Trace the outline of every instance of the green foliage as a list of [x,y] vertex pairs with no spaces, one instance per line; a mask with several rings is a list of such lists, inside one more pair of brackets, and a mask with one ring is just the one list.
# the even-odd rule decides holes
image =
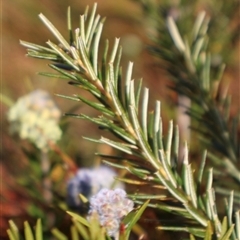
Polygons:
[[[29,240],[41,240],[43,239],[42,232],[42,224],[40,219],[38,219],[36,224],[34,234],[28,222],[26,220],[24,223],[24,239]],[[11,219],[9,222],[10,227],[7,231],[8,235],[10,240],[17,240],[21,239],[20,236],[18,229],[14,222]]]
[[[107,236],[104,228],[100,226],[97,215],[91,217],[88,221],[83,217],[77,214],[72,212],[67,212],[72,218],[73,223],[70,229],[71,235],[71,240],[76,240],[80,239],[87,240],[103,240],[108,239],[106,240],[112,239]],[[139,209],[135,210],[126,216],[123,221],[123,224],[127,226],[125,230],[119,233],[119,240],[129,239],[129,236],[132,229],[141,216],[143,212],[147,206],[149,201],[146,201],[146,203],[142,205]],[[24,222],[24,240],[42,240],[43,233],[41,221],[42,220],[38,219],[35,228],[34,233],[32,230],[28,222]],[[18,228],[11,219],[9,222],[10,227],[7,231],[10,240],[19,240],[20,236]],[[70,239],[56,227],[51,230],[52,235],[58,240],[65,240]]]
[[[105,19],[96,14],[96,3],[90,12],[87,6],[85,14],[80,16],[80,26],[74,31],[71,26],[71,12],[68,8],[68,23],[69,41],[67,41],[48,19],[41,13],[39,17],[56,38],[58,42],[46,41],[47,46],[42,46],[27,42],[20,41],[27,49],[29,57],[51,60],[50,67],[58,73],[40,73],[45,76],[55,77],[65,80],[70,84],[89,92],[97,101],[87,100],[78,93],[73,96],[58,95],[72,101],[81,102],[98,111],[100,116],[93,117],[82,114],[66,114],[74,117],[90,121],[96,124],[101,128],[112,133],[115,137],[110,139],[103,136],[99,139],[87,139],[100,143],[106,144],[122,152],[122,156],[107,156],[99,153],[106,163],[117,168],[126,170],[132,175],[120,179],[124,182],[139,186],[148,186],[158,194],[148,193],[141,189],[128,195],[137,203],[143,206],[130,214],[122,221],[126,227],[124,231],[120,233],[119,239],[128,239],[130,232],[147,206],[158,211],[165,211],[172,217],[178,217],[179,221],[165,223],[163,219],[159,229],[186,232],[190,234],[190,239],[240,239],[239,211],[235,211],[235,221],[233,221],[234,195],[232,191],[226,205],[226,216],[220,216],[218,212],[213,181],[214,176],[212,167],[208,170],[206,187],[203,181],[207,152],[203,153],[201,166],[196,176],[189,160],[188,145],[184,145],[184,159],[182,165],[179,160],[179,129],[169,120],[168,135],[163,137],[163,129],[161,117],[161,102],[156,101],[154,111],[148,111],[149,90],[142,87],[142,80],[135,81],[132,76],[133,62],[129,62],[124,76],[120,63],[122,51],[117,38],[110,49],[108,39],[105,43],[104,53],[101,57],[98,50],[101,43],[101,35]],[[204,127],[201,133],[213,153],[208,155],[213,159],[219,158],[218,162],[234,180],[240,181],[236,164],[239,160],[236,130],[237,119],[232,122],[232,131],[229,125],[229,118],[225,116],[229,109],[228,99],[221,97],[217,100],[218,91],[213,86],[211,73],[210,54],[206,53],[207,43],[206,31],[208,22],[204,18],[204,13],[200,13],[195,23],[190,39],[183,40],[172,18],[166,18],[167,28],[162,28],[163,37],[154,50],[166,63],[166,68],[173,77],[175,84],[173,88],[177,92],[190,98],[195,107],[188,110],[189,115],[201,123]],[[83,217],[73,213],[69,213],[73,219],[71,230],[71,240],[84,239],[110,239],[99,224],[97,219],[93,218],[88,221]],[[15,224],[11,221],[8,235],[11,240],[20,239]],[[28,223],[24,223],[25,240],[34,239],[34,235]],[[51,233],[58,239],[69,239],[55,227]],[[37,222],[35,240],[41,239],[41,223]],[[222,66],[216,72],[221,76]],[[220,77],[215,80],[219,85]],[[166,189],[164,193],[158,189]]]
[[[237,34],[237,29],[233,28],[226,28],[225,37],[219,30],[224,22],[230,23],[231,19],[229,16],[236,13],[234,6],[237,10],[240,4],[235,1],[232,5],[227,3],[215,4],[208,3],[208,7],[213,19],[209,19],[207,13],[203,11],[198,14],[193,24],[193,13],[199,3],[187,1],[178,5],[170,4],[167,2],[160,3],[149,1],[138,1],[143,7],[145,16],[154,20],[157,24],[152,23],[155,28],[156,36],[151,36],[153,44],[150,49],[153,54],[160,58],[163,68],[166,70],[174,84],[171,87],[180,97],[183,96],[190,100],[191,104],[185,103],[178,103],[184,105],[186,112],[191,119],[191,129],[198,133],[197,137],[200,138],[203,146],[208,149],[207,155],[211,162],[211,166],[214,166],[213,172],[214,174],[215,190],[217,194],[228,196],[231,190],[235,191],[234,201],[236,205],[239,201],[239,188],[240,176],[239,161],[240,157],[239,124],[239,112],[234,115],[230,114],[231,102],[231,97],[228,93],[226,87],[224,90],[223,76],[225,65],[219,55],[223,53],[225,61],[229,60],[231,53],[228,49],[230,44]],[[222,51],[218,52],[214,51],[214,45],[221,46]],[[222,181],[225,177],[229,181]],[[174,18],[176,19],[177,23],[175,23]]]
[[[207,32],[209,21],[206,19],[204,11],[198,15],[190,34],[183,40],[172,17],[167,17],[167,27],[170,34],[169,36],[164,35],[167,39],[160,39],[159,48],[155,49],[157,54],[167,63],[167,69],[175,82],[173,89],[181,95],[188,97],[192,102],[195,105],[188,110],[188,114],[202,124],[200,130],[208,147],[216,153],[221,154],[225,159],[222,163],[225,168],[229,170],[228,174],[232,175],[239,182],[239,173],[235,165],[239,159],[237,127],[239,123],[239,118],[238,114],[232,121],[229,117],[230,100],[228,95],[224,95],[220,90],[222,73],[224,68],[224,64],[220,63],[214,66],[211,60],[211,55],[208,51],[208,39]],[[172,46],[173,51],[166,53],[166,46],[169,46],[170,36],[176,46]]]

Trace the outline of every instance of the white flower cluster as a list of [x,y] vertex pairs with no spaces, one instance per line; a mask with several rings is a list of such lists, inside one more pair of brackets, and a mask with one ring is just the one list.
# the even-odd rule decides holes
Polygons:
[[8,119],[11,124],[11,128],[12,132],[17,132],[22,139],[27,139],[34,143],[38,148],[45,151],[48,150],[48,141],[55,142],[60,139],[61,135],[61,130],[58,125],[59,120],[61,115],[60,111],[55,104],[48,93],[42,90],[35,90],[29,94],[19,98],[15,105],[11,107],[8,113]]
[[92,214],[97,214],[99,218],[100,225],[106,228],[108,235],[114,237],[118,234],[120,225],[122,218],[128,214],[129,212],[133,210],[134,204],[132,200],[128,199],[125,191],[121,189],[110,190],[108,189],[102,189],[94,196],[90,199],[90,210],[88,216],[88,218],[90,218]]
[[[80,194],[84,195],[86,198],[90,199],[90,197],[94,195],[104,188],[110,188],[114,181],[114,179],[117,175],[115,171],[112,169],[106,166],[99,166],[101,167],[91,168],[81,168],[72,179],[68,182],[67,187],[67,202],[68,206],[74,208],[78,208],[81,204],[80,200],[79,195]],[[117,182],[114,187],[117,188],[124,188],[123,184],[119,182]]]

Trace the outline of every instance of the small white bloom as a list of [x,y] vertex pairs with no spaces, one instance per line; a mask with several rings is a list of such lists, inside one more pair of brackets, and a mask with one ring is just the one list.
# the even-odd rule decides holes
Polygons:
[[48,142],[50,141],[55,142],[60,139],[61,135],[61,130],[58,125],[60,119],[61,113],[53,101],[48,93],[42,90],[35,90],[29,94],[19,98],[15,105],[11,107],[8,113],[8,119],[11,125],[12,132],[17,132],[22,139],[27,139],[34,143],[38,148],[45,151],[48,150]]

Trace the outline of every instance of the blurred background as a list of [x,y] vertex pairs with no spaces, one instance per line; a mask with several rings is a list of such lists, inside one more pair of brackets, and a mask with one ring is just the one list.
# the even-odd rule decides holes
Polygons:
[[[42,45],[49,39],[56,41],[52,35],[37,16],[42,12],[66,38],[68,37],[66,15],[67,17],[67,7],[71,6],[73,28],[77,28],[79,23],[79,15],[84,13],[86,5],[92,6],[95,1],[89,0],[70,0],[66,1],[50,0],[33,1],[29,0],[2,1],[2,40],[1,55],[2,59],[1,90],[4,95],[14,102],[20,97],[36,89],[42,89],[49,92],[63,113],[67,112],[84,113],[93,116],[97,114],[86,106],[57,97],[55,93],[70,95],[75,93],[79,90],[69,85],[65,81],[57,79],[51,79],[38,75],[37,72],[44,72],[51,71],[48,67],[46,62],[26,57],[26,49],[19,44],[19,39]],[[140,5],[137,1],[125,0],[118,1],[106,0],[98,0],[98,11],[99,15],[107,17],[103,32],[103,39],[108,38],[112,44],[115,37],[120,37],[123,48],[123,56],[122,65],[124,70],[129,60],[134,62],[134,74],[135,79],[143,77],[145,86],[149,88],[151,96],[150,110],[156,99],[161,100],[162,104],[162,115],[164,123],[175,116],[176,95],[168,87],[170,80],[157,60],[148,52],[147,45],[151,43],[148,35],[150,30]],[[34,211],[29,210],[29,196],[16,179],[26,172],[27,158],[23,149],[29,149],[28,144],[15,138],[9,134],[9,126],[6,117],[9,107],[4,101],[1,105],[1,163],[1,181],[0,194],[1,198],[0,221],[0,238],[4,239],[8,219],[29,219]],[[99,151],[107,153],[112,150],[84,140],[82,136],[99,138],[102,134],[96,126],[86,121],[63,117],[64,135],[58,146],[81,166],[91,166],[95,159],[94,152]],[[221,38],[212,50],[225,56],[227,67],[224,76],[224,81],[229,88],[233,104],[231,110],[233,114],[239,109],[240,71],[239,66],[240,60],[239,37],[228,44],[222,45]],[[205,9],[211,17],[214,1],[199,1],[194,7],[192,14],[194,18],[200,10]],[[240,16],[236,14],[236,8],[233,12],[226,12],[225,17],[230,25],[222,26],[222,30],[229,27],[235,30],[238,25]],[[169,1],[174,4],[179,1]],[[215,39],[216,44],[219,39]]]

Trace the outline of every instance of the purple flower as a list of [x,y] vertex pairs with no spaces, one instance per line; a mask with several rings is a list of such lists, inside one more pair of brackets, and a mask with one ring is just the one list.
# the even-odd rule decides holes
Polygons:
[[122,218],[128,214],[129,212],[133,210],[134,205],[133,201],[127,198],[126,192],[122,189],[108,190],[110,189],[102,189],[95,195],[90,199],[90,210],[88,214],[88,218],[90,218],[92,214],[97,213],[97,214],[99,218],[100,225],[106,228],[108,235],[114,237],[118,234],[120,225]]

